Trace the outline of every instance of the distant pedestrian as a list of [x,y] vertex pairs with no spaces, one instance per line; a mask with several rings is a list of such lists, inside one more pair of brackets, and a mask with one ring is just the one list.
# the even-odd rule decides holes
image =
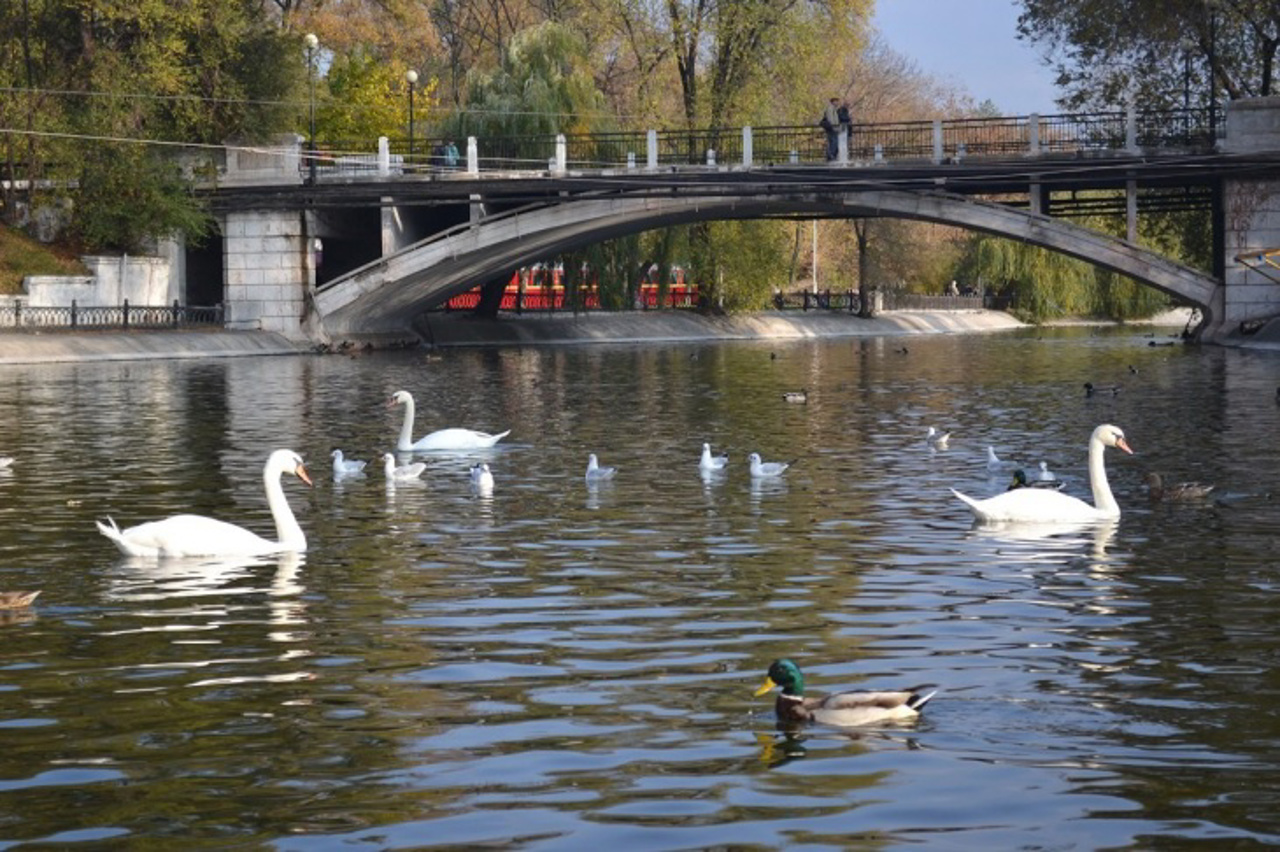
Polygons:
[[445,143],[441,142],[432,147],[429,163],[433,169],[442,169],[445,164],[445,155],[446,147]]
[[819,123],[826,135],[826,161],[835,161],[838,155],[838,135],[841,131],[839,111],[840,99],[836,97],[831,97]]
[[444,164],[446,168],[452,169],[457,167],[459,159],[459,151],[452,139],[446,141],[444,153]]

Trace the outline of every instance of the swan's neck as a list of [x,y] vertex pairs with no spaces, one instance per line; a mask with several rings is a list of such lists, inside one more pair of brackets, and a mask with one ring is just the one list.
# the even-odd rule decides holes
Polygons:
[[264,484],[269,508],[275,522],[278,542],[283,550],[306,551],[306,538],[291,509],[284,494],[280,471],[264,471]]
[[404,403],[404,415],[397,448],[401,450],[406,450],[410,448],[413,442],[412,433],[415,417],[415,401],[410,397]]
[[1119,516],[1120,509],[1110,489],[1106,473],[1104,460],[1105,446],[1099,439],[1090,441],[1089,454],[1089,473],[1095,508],[1101,513],[1110,516]]

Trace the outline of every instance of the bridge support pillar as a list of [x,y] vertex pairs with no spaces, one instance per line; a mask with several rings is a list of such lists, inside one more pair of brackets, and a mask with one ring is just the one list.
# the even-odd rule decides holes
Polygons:
[[[1220,339],[1256,330],[1264,321],[1280,317],[1280,283],[1265,274],[1266,265],[1254,261],[1260,254],[1280,247],[1280,180],[1246,177],[1225,179],[1215,192],[1214,221],[1215,265],[1221,264],[1220,274],[1223,282],[1221,312],[1213,314],[1214,326],[1207,331],[1211,338]],[[1230,101],[1227,108],[1227,132],[1221,148],[1224,153],[1233,155],[1267,153],[1280,149],[1280,96]]]
[[306,339],[307,296],[314,280],[314,260],[304,214],[296,211],[250,211],[225,213],[222,219],[224,262],[224,303],[227,328],[260,329],[277,332],[296,340]]

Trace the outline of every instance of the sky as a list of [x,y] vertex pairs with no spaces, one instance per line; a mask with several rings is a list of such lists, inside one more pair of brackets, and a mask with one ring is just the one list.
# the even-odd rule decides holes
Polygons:
[[1049,114],[1057,112],[1052,72],[1040,63],[1037,52],[1017,38],[1016,24],[1021,5],[1014,0],[876,0],[873,21],[890,48],[914,61],[921,70],[966,91],[978,103],[990,99],[1004,115]]

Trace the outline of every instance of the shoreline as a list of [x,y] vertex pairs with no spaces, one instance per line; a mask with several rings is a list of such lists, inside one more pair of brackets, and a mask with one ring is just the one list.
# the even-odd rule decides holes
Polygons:
[[[1004,312],[987,310],[956,311],[894,311],[867,319],[848,314],[824,312],[766,312],[728,316],[710,316],[681,312],[638,312],[505,316],[497,320],[480,319],[468,314],[429,314],[416,328],[426,348],[546,345],[682,343],[740,340],[791,340],[943,334],[989,333],[1030,327]],[[143,360],[169,360],[312,354],[342,350],[294,340],[273,332],[215,329],[207,330],[57,331],[0,331],[0,366]],[[1132,325],[1179,326],[1186,322],[1186,314],[1174,312]],[[1100,324],[1065,320],[1061,325]]]

